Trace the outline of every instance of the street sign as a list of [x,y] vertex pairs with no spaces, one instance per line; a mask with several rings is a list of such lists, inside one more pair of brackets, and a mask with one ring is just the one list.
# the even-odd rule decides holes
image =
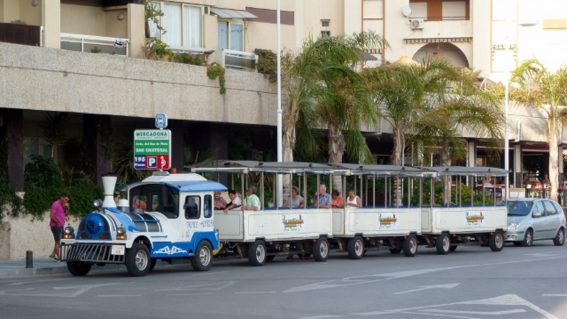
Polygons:
[[163,129],[167,128],[168,124],[168,118],[166,114],[164,113],[157,113],[155,116],[155,127],[158,129]]
[[171,166],[171,130],[134,130],[134,168],[137,170],[168,170]]

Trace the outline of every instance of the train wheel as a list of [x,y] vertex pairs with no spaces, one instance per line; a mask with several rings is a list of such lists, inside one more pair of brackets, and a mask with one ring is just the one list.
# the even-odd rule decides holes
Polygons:
[[364,243],[361,237],[357,236],[348,240],[348,247],[347,249],[349,258],[354,259],[361,259],[364,253]]
[[495,252],[501,251],[503,249],[504,243],[504,238],[502,232],[499,231],[495,231],[497,232],[491,234],[489,238],[489,245],[491,250]]
[[143,244],[138,243],[134,243],[131,248],[127,250],[126,255],[126,267],[129,275],[134,276],[143,276],[147,274],[150,270],[151,262],[148,248]]
[[326,261],[328,256],[329,250],[329,245],[327,239],[323,237],[320,237],[315,243],[313,249],[313,254],[315,261]]
[[248,258],[250,265],[255,266],[262,266],[265,264],[266,260],[266,247],[263,241],[258,240],[253,243],[252,243],[248,249]]
[[83,262],[67,262],[67,267],[69,272],[74,276],[85,276],[90,270],[92,266],[92,264],[88,264]]
[[403,243],[403,247],[404,255],[407,257],[414,257],[417,251],[417,247],[418,245],[416,235],[412,234],[405,239]]
[[436,241],[436,247],[437,253],[441,255],[445,255],[449,253],[451,244],[450,241],[449,235],[446,233],[442,233],[441,235],[437,236]]
[[198,271],[206,271],[210,269],[212,262],[213,251],[211,246],[209,242],[202,240],[197,249],[196,254],[192,257],[191,262],[194,269]]

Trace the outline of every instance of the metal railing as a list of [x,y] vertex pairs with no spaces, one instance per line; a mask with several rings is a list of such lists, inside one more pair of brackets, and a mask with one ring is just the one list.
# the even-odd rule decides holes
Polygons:
[[60,34],[61,42],[61,49],[83,52],[112,54],[127,56],[129,55],[128,46],[129,39],[120,38],[97,36],[78,34],[62,33]]

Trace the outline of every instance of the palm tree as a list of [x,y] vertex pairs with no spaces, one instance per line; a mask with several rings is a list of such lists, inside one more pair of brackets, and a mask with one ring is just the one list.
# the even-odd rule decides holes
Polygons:
[[559,160],[558,147],[559,135],[559,131],[561,124],[567,122],[567,112],[564,108],[567,95],[567,70],[565,67],[554,73],[547,70],[539,60],[531,59],[521,63],[512,73],[511,82],[517,85],[517,87],[512,86],[510,93],[511,99],[528,105],[543,110],[547,117],[547,140],[549,147],[549,167],[548,171],[550,184],[550,198],[556,201],[558,196],[559,174],[558,166]]

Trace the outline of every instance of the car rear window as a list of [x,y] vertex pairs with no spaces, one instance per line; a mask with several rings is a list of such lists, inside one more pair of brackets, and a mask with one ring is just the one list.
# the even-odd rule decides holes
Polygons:
[[525,216],[529,214],[532,208],[533,204],[533,202],[529,201],[508,201],[507,208],[508,206],[508,216]]

